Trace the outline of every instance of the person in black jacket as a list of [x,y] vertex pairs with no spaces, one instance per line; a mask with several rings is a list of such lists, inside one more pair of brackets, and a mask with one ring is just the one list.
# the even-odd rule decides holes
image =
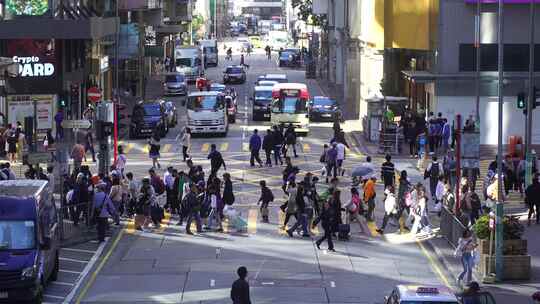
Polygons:
[[295,158],[298,157],[296,149],[296,140],[297,142],[296,135],[293,125],[291,124],[290,123],[286,130],[284,135],[285,141],[285,146],[283,150],[285,158],[287,156],[287,152],[292,148],[293,149],[293,153]]
[[246,266],[242,266],[238,268],[237,273],[239,277],[232,285],[230,297],[234,304],[251,304],[250,295],[249,284],[246,279],[248,272]]
[[278,164],[278,159],[280,163],[283,166],[283,162],[281,156],[281,150],[284,140],[283,134],[282,133],[278,127],[279,126],[274,126],[273,129],[273,142],[272,140],[274,147],[274,157],[276,167]]
[[[262,147],[265,152],[266,158],[266,162],[265,164],[270,167],[272,166],[271,154],[273,149],[274,149],[274,143],[273,141],[274,137],[271,130],[269,129],[268,129],[266,134],[263,139]],[[277,159],[276,161],[276,166],[277,164]]]
[[268,204],[274,200],[274,196],[271,190],[267,187],[266,183],[267,182],[263,180],[259,183],[261,187],[261,195],[259,199],[257,204],[261,204],[260,208],[260,212],[262,216],[262,222],[265,223],[269,223],[268,212]]
[[[223,203],[227,205],[231,205],[234,203],[235,199],[233,191],[233,188],[230,174],[228,173],[224,173],[223,176],[224,183],[223,196]],[[216,187],[219,188],[219,187],[220,186]]]
[[298,183],[296,199],[296,217],[297,221],[291,228],[286,231],[289,236],[293,238],[293,233],[301,224],[302,226],[303,233],[302,236],[305,237],[310,237],[307,226],[306,203],[304,199],[306,189],[303,181]]
[[210,159],[211,167],[211,171],[210,175],[215,177],[217,173],[219,169],[220,169],[222,165],[225,171],[226,169],[226,165],[223,158],[221,154],[217,149],[215,144],[211,144],[211,150],[207,158],[208,159]]
[[532,184],[527,187],[525,191],[525,201],[529,207],[528,218],[528,225],[530,225],[531,218],[535,208],[536,208],[536,224],[540,224],[540,186],[539,175],[535,173],[532,180]]
[[333,208],[329,204],[328,202],[325,202],[318,218],[314,221],[313,226],[314,228],[320,221],[324,230],[324,234],[321,238],[316,241],[316,245],[319,250],[321,243],[326,239],[328,243],[328,251],[334,251],[334,245],[332,240],[332,236],[333,228],[335,225],[336,220],[336,216]]

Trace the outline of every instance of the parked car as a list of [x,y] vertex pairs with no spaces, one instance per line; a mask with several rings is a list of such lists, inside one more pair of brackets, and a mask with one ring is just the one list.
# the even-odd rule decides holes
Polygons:
[[161,104],[164,110],[165,115],[165,119],[168,127],[169,128],[175,127],[177,124],[177,109],[175,104],[171,101],[167,101],[161,100]]
[[223,82],[226,83],[245,83],[246,79],[246,72],[243,66],[229,66],[224,70],[223,75]]
[[278,65],[281,67],[285,66],[286,67],[296,67],[300,66],[300,49],[289,48],[280,52]]
[[336,101],[328,97],[322,96],[314,96],[310,102],[309,101],[308,110],[310,121],[333,121],[334,118],[339,109],[338,105]]
[[139,102],[134,106],[131,118],[129,133],[130,138],[149,137],[153,134],[154,130],[157,129],[163,138],[168,132],[168,127],[164,108],[160,100],[155,100],[153,101]]
[[223,93],[225,91],[226,87],[224,84],[216,83],[212,83],[210,86],[210,90],[208,91],[215,91]]
[[186,95],[188,90],[186,80],[183,73],[173,72],[165,74],[165,77],[163,85],[164,87],[164,95]]

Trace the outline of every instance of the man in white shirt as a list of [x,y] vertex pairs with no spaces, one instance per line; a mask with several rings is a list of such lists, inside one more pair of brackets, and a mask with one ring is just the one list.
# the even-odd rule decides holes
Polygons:
[[346,148],[344,144],[340,142],[338,142],[336,146],[337,152],[337,158],[336,156],[338,171],[341,176],[343,176],[345,171],[342,167],[344,159],[345,159],[345,148]]
[[435,207],[435,211],[439,212],[439,214],[442,207],[443,198],[445,191],[444,176],[440,175],[436,186],[435,197],[436,198],[435,205],[439,207]]

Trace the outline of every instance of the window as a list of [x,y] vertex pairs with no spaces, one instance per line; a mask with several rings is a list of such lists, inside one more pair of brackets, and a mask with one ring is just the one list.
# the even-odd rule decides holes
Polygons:
[[151,104],[153,105],[145,105],[144,108],[144,115],[147,116],[160,116],[161,114],[161,109],[160,105],[156,104]]
[[167,75],[165,81],[166,82],[183,82],[184,80],[184,75],[178,74],[176,75]]
[[215,96],[193,96],[189,97],[187,105],[187,108],[190,110],[200,111],[203,110],[211,110],[215,111],[218,109],[223,108],[223,103],[218,101],[218,100],[217,96],[213,95]]
[[[527,72],[529,69],[529,44],[504,44],[504,70],[510,72]],[[497,71],[498,67],[498,44],[483,44],[480,46],[481,58],[480,67],[481,71]],[[459,71],[464,72],[471,72],[476,71],[476,49],[473,44],[461,44],[459,47]],[[535,62],[534,71],[540,71],[540,44],[535,44]]]
[[27,220],[25,221],[22,220],[18,221],[0,221],[0,250],[19,249],[31,249],[35,247],[35,222],[31,220]]

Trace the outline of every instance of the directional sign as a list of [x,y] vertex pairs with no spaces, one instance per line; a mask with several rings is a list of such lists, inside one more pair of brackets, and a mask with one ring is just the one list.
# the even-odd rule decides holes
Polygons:
[[86,129],[90,128],[92,124],[91,123],[89,120],[66,120],[62,121],[62,126],[63,128],[72,129]]
[[49,152],[36,152],[28,154],[27,159],[27,163],[31,165],[39,164],[43,164],[51,162],[52,158],[51,157],[51,153]]
[[102,96],[100,89],[97,87],[90,87],[87,92],[88,99],[92,102],[95,103],[101,100]]

